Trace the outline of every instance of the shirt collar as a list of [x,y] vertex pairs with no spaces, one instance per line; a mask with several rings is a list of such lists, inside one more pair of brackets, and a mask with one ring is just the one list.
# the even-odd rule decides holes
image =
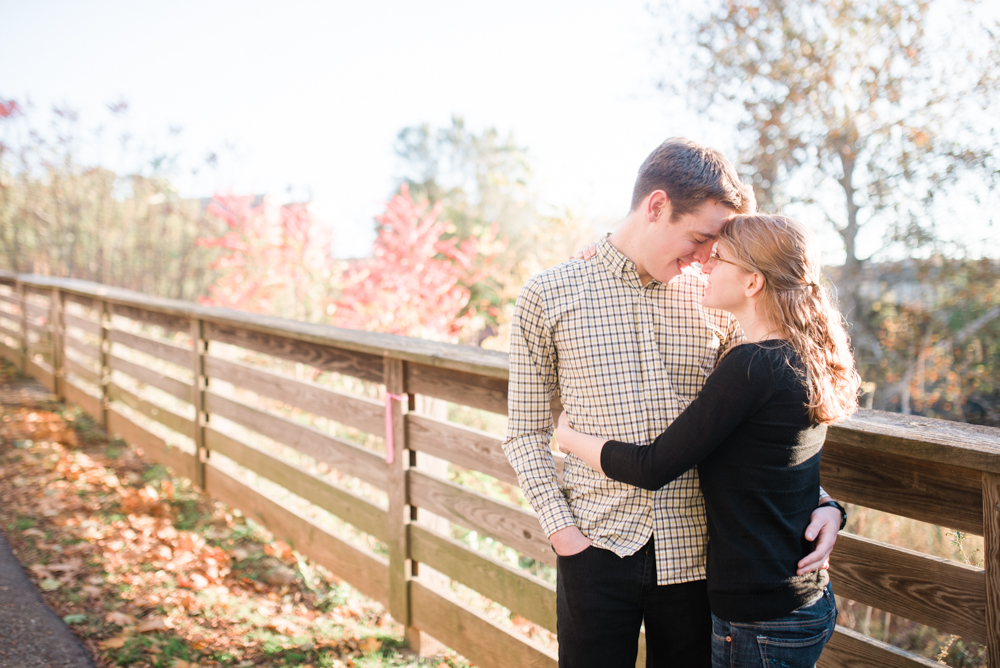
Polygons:
[[608,234],[599,240],[596,250],[596,256],[610,273],[615,276],[641,287],[635,263],[624,255],[610,243]]

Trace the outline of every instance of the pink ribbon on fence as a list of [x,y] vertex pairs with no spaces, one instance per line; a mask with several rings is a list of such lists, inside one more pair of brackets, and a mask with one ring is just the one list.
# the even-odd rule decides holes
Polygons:
[[385,399],[385,435],[386,457],[386,463],[391,465],[394,461],[394,437],[392,413],[392,400],[403,401],[408,397],[386,392]]

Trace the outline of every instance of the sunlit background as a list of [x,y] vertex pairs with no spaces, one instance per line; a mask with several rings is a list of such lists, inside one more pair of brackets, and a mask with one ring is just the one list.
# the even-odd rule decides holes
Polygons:
[[[0,91],[4,178],[3,263],[8,270],[76,276],[157,294],[290,317],[504,349],[512,304],[524,280],[611,229],[625,216],[636,169],[649,151],[668,136],[685,136],[722,149],[755,187],[760,205],[799,217],[815,231],[849,318],[870,406],[990,422],[999,419],[997,265],[1000,249],[996,102],[1000,92],[997,3],[898,0],[792,3],[784,26],[777,18],[778,0],[652,4],[628,2],[375,3],[175,2],[0,2]],[[417,271],[416,247],[403,239],[403,231],[421,229],[440,274]],[[430,291],[454,284],[457,291],[448,303],[421,300]]]

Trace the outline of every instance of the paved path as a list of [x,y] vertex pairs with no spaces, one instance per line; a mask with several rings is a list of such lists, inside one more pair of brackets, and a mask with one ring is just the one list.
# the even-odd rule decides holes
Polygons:
[[[74,635],[58,615],[49,608],[17,560],[6,537],[0,527],[0,668],[94,668],[94,664],[80,640]],[[34,382],[19,379],[0,384],[0,402],[7,404],[18,404],[22,402],[50,398],[48,392]]]

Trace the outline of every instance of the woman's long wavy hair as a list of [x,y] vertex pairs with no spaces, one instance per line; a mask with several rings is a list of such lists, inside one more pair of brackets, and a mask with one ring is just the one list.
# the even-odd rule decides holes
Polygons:
[[802,364],[799,370],[807,387],[809,417],[816,423],[829,423],[852,414],[856,409],[860,381],[851,352],[844,319],[821,281],[821,268],[808,230],[800,223],[785,216],[769,214],[738,215],[722,232],[719,239],[739,266],[749,272],[757,272],[764,277],[764,287],[756,306],[764,317],[781,330],[775,333],[787,340],[798,354]]

